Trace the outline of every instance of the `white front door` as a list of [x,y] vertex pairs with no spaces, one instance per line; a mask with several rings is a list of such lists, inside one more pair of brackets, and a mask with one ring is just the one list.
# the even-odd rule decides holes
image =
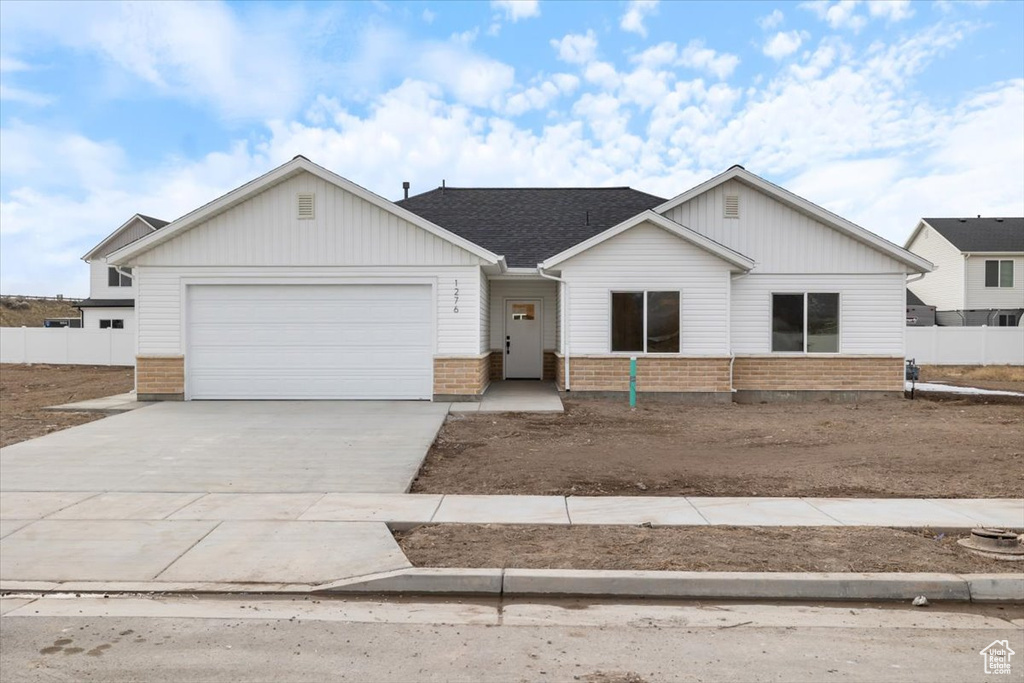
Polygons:
[[506,379],[541,379],[543,370],[542,333],[542,300],[507,300],[505,307],[505,318],[504,375]]

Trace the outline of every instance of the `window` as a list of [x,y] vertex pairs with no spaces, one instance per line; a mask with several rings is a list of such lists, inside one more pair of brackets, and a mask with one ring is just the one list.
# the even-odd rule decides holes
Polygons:
[[1016,315],[1012,314],[998,314],[998,327],[1015,327],[1017,324],[1017,319]]
[[676,291],[613,292],[611,312],[611,348],[612,352],[678,353],[680,349],[680,293]]
[[800,293],[798,294],[773,294],[771,315],[772,325],[772,352],[791,353],[839,353],[839,293]]
[[1014,262],[1011,260],[985,260],[985,287],[990,288],[998,287],[1005,288],[1012,288],[1014,285]]
[[100,329],[124,329],[124,323],[123,319],[101,319],[99,322]]
[[108,286],[113,287],[131,287],[132,283],[131,268],[123,268],[119,270],[115,267],[108,267]]
[[514,304],[512,306],[512,319],[516,321],[520,320],[527,321],[533,321],[535,318],[535,305],[531,303],[529,304]]

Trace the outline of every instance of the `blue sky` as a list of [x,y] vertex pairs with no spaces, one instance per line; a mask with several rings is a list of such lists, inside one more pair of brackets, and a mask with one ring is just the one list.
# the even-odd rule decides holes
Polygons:
[[825,2],[628,2],[106,3],[0,3],[0,290],[4,293],[85,295],[89,285],[80,255],[137,211],[171,220],[300,153],[389,198],[398,198],[405,179],[416,193],[446,182],[451,186],[629,185],[669,198],[737,163],[899,243],[923,215],[1024,215],[1024,2]]

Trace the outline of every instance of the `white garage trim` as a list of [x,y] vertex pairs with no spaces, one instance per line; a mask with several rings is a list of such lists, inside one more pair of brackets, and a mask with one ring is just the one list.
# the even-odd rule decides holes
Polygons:
[[[201,278],[182,283],[186,399],[384,399],[431,400],[433,392],[433,360],[436,348],[436,292],[432,280],[382,281],[378,279]],[[226,338],[233,331],[245,336]]]

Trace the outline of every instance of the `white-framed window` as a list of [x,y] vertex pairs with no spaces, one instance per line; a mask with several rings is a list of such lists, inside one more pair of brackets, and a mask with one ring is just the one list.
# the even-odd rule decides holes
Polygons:
[[132,287],[132,273],[131,268],[125,268],[119,269],[112,266],[108,268],[108,286],[113,287]]
[[124,329],[124,323],[123,319],[101,319],[99,322],[100,329]]
[[1014,285],[1014,262],[1011,260],[985,260],[985,288],[1012,288]]
[[835,292],[798,292],[794,293],[773,293],[771,299],[771,349],[773,353],[838,353],[840,342],[840,294]]
[[998,327],[1013,327],[1017,326],[1017,316],[1014,314],[998,314]]
[[610,312],[610,348],[612,352],[631,353],[678,353],[680,349],[680,309],[681,293],[676,290],[611,291]]

